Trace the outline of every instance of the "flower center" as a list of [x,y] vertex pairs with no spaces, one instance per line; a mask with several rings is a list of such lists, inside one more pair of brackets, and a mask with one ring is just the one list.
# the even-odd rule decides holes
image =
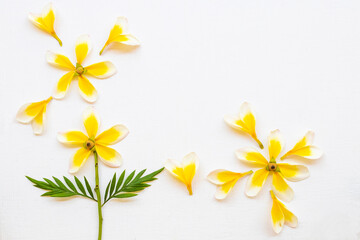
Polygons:
[[268,165],[269,171],[276,171],[277,168],[277,164],[275,163],[269,163]]
[[75,70],[78,75],[82,75],[84,72],[84,68],[80,65],[76,67],[76,70]]
[[84,144],[84,148],[91,150],[95,145],[94,141],[90,139],[88,139]]

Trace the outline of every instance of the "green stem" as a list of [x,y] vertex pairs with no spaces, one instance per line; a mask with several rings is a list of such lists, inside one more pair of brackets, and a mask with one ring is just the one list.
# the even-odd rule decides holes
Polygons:
[[62,46],[62,42],[59,37],[58,37],[56,33],[53,33],[52,35],[58,42],[60,46]]
[[94,151],[95,165],[95,176],[96,186],[94,190],[96,193],[97,197],[98,209],[99,225],[98,240],[101,240],[102,238],[102,224],[103,220],[102,213],[102,207],[100,191],[99,185],[99,181],[98,164],[98,155],[96,151]]
[[265,148],[264,147],[260,140],[256,137],[254,137],[254,139],[258,144],[261,149]]

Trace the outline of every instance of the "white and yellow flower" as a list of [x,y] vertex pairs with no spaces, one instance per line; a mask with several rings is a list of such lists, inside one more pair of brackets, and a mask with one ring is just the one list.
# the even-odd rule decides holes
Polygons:
[[262,188],[269,174],[272,174],[272,189],[279,198],[285,201],[291,201],[294,195],[293,191],[284,179],[291,181],[301,181],[309,176],[308,168],[302,165],[293,165],[285,163],[277,163],[276,160],[283,148],[284,142],[279,130],[276,130],[271,132],[268,138],[269,161],[259,152],[252,148],[243,148],[236,151],[237,158],[247,163],[253,164],[262,168],[254,172],[248,179],[246,189],[246,195],[250,197],[256,196]]
[[44,125],[46,113],[47,104],[52,100],[52,96],[47,99],[42,101],[31,103],[24,104],[24,105],[20,107],[16,116],[17,121],[21,122],[22,123],[29,123],[31,122],[34,134],[38,135],[42,133],[44,129]]
[[244,132],[250,135],[258,144],[261,149],[263,149],[263,145],[259,139],[258,139],[255,128],[256,124],[255,115],[252,110],[250,105],[246,102],[245,102],[241,105],[240,109],[240,113],[237,115],[226,115],[224,118],[225,122],[232,128],[238,131]]
[[63,98],[66,94],[69,88],[71,81],[77,76],[80,94],[85,100],[92,103],[96,101],[97,97],[97,92],[94,87],[86,77],[88,75],[101,79],[109,77],[116,73],[116,68],[111,62],[107,61],[96,63],[86,67],[82,66],[84,60],[90,52],[90,41],[88,35],[82,35],[77,39],[76,43],[75,50],[77,61],[75,67],[71,62],[66,56],[59,54],[53,53],[49,51],[46,56],[47,60],[50,64],[68,71],[66,74],[61,77],[56,86],[54,94],[54,98],[59,99]]
[[30,13],[29,16],[30,21],[36,26],[42,30],[48,33],[57,40],[60,46],[62,46],[62,42],[57,35],[54,29],[55,15],[52,4],[50,3],[46,5],[41,14],[34,14]]
[[199,160],[197,154],[193,152],[188,154],[183,158],[183,159],[181,163],[178,162],[174,160],[168,159],[165,164],[165,168],[174,176],[186,185],[190,195],[192,195],[193,194],[192,189],[192,181],[199,165]]
[[108,39],[101,50],[99,54],[101,55],[106,47],[112,43],[118,43],[135,46],[141,45],[140,44],[139,40],[135,38],[135,37],[128,32],[128,22],[126,18],[124,17],[118,17],[114,26],[111,30]]
[[212,183],[218,186],[215,194],[215,198],[219,200],[225,199],[239,179],[249,174],[253,173],[253,171],[252,170],[244,173],[239,173],[226,170],[222,169],[218,169],[210,173],[207,177],[208,180]]
[[314,132],[312,131],[308,131],[303,138],[300,139],[293,148],[281,157],[282,160],[290,156],[297,156],[305,158],[314,160],[315,159],[319,159],[322,155],[323,153],[319,148],[312,145],[313,144],[314,136]]
[[273,191],[270,191],[271,196],[273,200],[273,203],[271,211],[271,216],[273,229],[276,233],[280,233],[284,225],[285,224],[291,227],[295,228],[298,224],[298,220],[296,216],[286,208],[284,204],[279,201],[274,194]]
[[122,163],[122,157],[117,151],[107,146],[117,143],[128,135],[129,131],[125,126],[119,124],[112,127],[97,135],[100,123],[99,117],[91,106],[84,111],[83,120],[87,135],[86,135],[80,131],[70,131],[58,134],[58,139],[60,142],[73,147],[80,147],[78,149],[71,159],[69,173],[75,173],[80,169],[89,157],[91,153],[96,151],[103,163],[111,167],[119,167]]

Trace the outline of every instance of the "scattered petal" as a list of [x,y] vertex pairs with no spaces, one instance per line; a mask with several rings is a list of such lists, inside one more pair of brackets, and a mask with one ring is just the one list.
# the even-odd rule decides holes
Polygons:
[[44,124],[46,115],[45,116],[46,110],[46,105],[44,105],[44,106],[40,113],[33,119],[31,123],[32,123],[33,133],[37,135],[39,135],[43,133],[44,128]]
[[116,125],[103,132],[95,138],[96,143],[103,145],[112,145],[120,141],[126,137],[129,133],[129,131],[126,126],[118,124],[119,125]]

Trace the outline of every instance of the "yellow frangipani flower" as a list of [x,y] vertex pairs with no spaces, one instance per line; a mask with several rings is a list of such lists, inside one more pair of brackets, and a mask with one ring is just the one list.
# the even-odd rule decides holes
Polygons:
[[250,105],[246,102],[244,102],[241,106],[239,115],[235,116],[233,115],[226,115],[224,118],[225,122],[231,127],[236,130],[244,132],[250,135],[258,144],[261,149],[263,149],[263,145],[258,138],[255,129],[256,122],[255,120],[255,116],[252,110]]
[[77,39],[76,43],[75,50],[77,61],[75,67],[71,62],[66,56],[59,54],[53,53],[49,51],[46,56],[47,62],[54,66],[70,71],[62,76],[58,82],[54,94],[54,98],[59,99],[63,98],[67,92],[69,88],[71,81],[77,76],[80,94],[85,100],[92,103],[96,101],[97,97],[97,92],[93,85],[89,81],[84,75],[90,75],[94,77],[102,79],[107,78],[111,76],[116,73],[116,68],[111,62],[107,61],[96,63],[86,67],[82,66],[84,60],[90,51],[90,41],[88,35],[82,35]]
[[228,171],[228,170],[219,169],[210,173],[207,177],[208,180],[212,183],[218,186],[215,194],[215,198],[219,200],[225,199],[239,179],[249,174],[253,173],[253,171],[252,170],[244,173],[240,173]]
[[103,163],[111,167],[119,167],[122,162],[122,157],[117,151],[107,146],[112,145],[124,139],[129,133],[128,129],[123,125],[116,125],[106,130],[97,136],[97,133],[99,128],[100,122],[99,118],[92,107],[88,107],[83,114],[83,120],[87,135],[86,135],[80,131],[70,131],[58,134],[58,139],[60,142],[73,147],[81,147],[76,152],[71,159],[69,173],[76,173],[86,161],[92,152],[96,151]]
[[38,102],[24,104],[24,105],[20,107],[16,116],[17,121],[21,122],[22,123],[32,123],[33,132],[38,135],[42,133],[44,129],[44,125],[46,113],[46,109],[47,105],[52,99],[52,97],[49,97],[48,99]]
[[112,43],[118,43],[135,46],[141,45],[140,44],[139,40],[134,37],[133,35],[129,34],[128,29],[128,22],[126,18],[124,17],[118,17],[116,22],[114,26],[111,30],[108,39],[101,50],[99,54],[100,55],[101,55],[106,47]]
[[314,136],[314,132],[312,131],[308,131],[303,138],[299,140],[293,148],[281,157],[282,160],[288,157],[289,156],[299,156],[308,159],[318,159],[322,156],[323,152],[318,148],[312,145],[313,143]]
[[298,224],[298,220],[296,216],[286,208],[284,204],[279,201],[274,194],[273,191],[270,191],[271,196],[273,200],[273,205],[271,210],[271,214],[273,230],[277,233],[280,233],[284,225],[285,224],[291,227],[295,228]]
[[41,14],[34,14],[30,13],[29,16],[30,21],[36,26],[42,30],[48,33],[57,40],[60,46],[62,46],[62,42],[57,35],[54,29],[55,15],[51,2],[50,4],[46,5]]
[[246,195],[250,197],[256,196],[262,188],[269,174],[272,174],[273,179],[272,182],[272,189],[279,198],[285,201],[291,201],[294,195],[293,191],[284,179],[291,181],[299,181],[309,177],[309,173],[308,168],[302,165],[293,165],[285,163],[277,163],[276,160],[283,148],[284,142],[280,134],[279,129],[271,132],[268,138],[269,161],[259,152],[252,148],[243,148],[236,151],[236,155],[239,160],[261,167],[261,169],[254,172],[248,179],[246,189]]
[[199,160],[197,154],[193,152],[188,154],[183,158],[182,163],[178,163],[178,162],[174,160],[168,159],[165,164],[165,168],[173,175],[186,185],[190,195],[192,195],[192,181],[195,174],[199,165]]

